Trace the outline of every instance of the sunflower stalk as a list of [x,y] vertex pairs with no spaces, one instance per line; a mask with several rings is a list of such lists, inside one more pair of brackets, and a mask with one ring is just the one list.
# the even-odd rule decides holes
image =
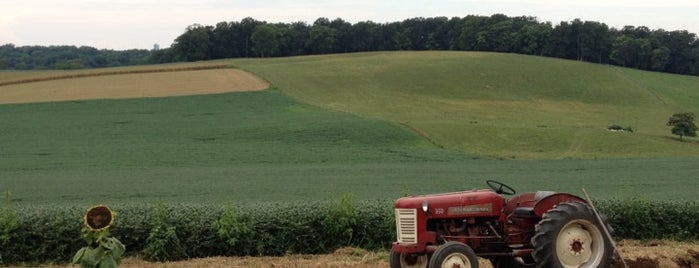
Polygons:
[[99,205],[88,210],[83,219],[85,224],[81,232],[81,237],[86,241],[87,245],[79,250],[73,257],[73,264],[79,264],[81,268],[87,268],[106,267],[104,268],[118,267],[121,261],[122,256],[125,251],[125,246],[117,239],[109,236],[109,228],[113,222],[116,214],[110,209],[103,205]]

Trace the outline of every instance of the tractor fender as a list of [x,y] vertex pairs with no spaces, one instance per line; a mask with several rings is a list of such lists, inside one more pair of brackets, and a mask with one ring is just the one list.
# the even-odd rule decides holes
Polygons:
[[553,193],[537,201],[534,207],[534,212],[537,216],[541,218],[548,211],[556,206],[561,203],[577,202],[584,203],[588,202],[584,199],[575,195],[570,194],[566,193]]

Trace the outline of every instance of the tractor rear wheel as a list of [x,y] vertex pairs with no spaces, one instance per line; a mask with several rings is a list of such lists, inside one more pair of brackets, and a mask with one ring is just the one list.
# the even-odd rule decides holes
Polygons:
[[429,259],[427,255],[419,255],[403,253],[399,253],[391,250],[389,258],[390,266],[392,268],[426,268],[428,263]]
[[536,232],[532,240],[534,248],[533,254],[537,267],[566,268],[574,267],[581,268],[609,267],[613,254],[613,246],[603,233],[604,232],[592,209],[588,204],[577,202],[563,203],[545,213],[541,220],[535,227]]
[[432,256],[429,263],[429,268],[478,268],[479,266],[477,256],[471,248],[465,244],[458,242],[447,242],[439,247]]

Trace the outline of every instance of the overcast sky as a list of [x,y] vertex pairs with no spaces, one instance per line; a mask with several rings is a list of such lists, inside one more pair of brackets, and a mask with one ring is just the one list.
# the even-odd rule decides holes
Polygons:
[[134,48],[149,49],[156,43],[163,47],[169,47],[175,38],[184,32],[185,28],[192,24],[213,25],[222,21],[239,21],[248,16],[258,20],[270,22],[287,22],[304,21],[312,24],[318,17],[341,18],[352,23],[369,20],[376,22],[392,22],[417,17],[463,17],[467,15],[490,15],[500,13],[510,16],[535,16],[541,21],[550,21],[555,25],[563,21],[570,21],[576,18],[606,23],[610,27],[620,28],[625,25],[646,26],[652,29],[685,30],[699,34],[699,1],[695,0],[512,0],[344,0],[321,1],[315,0],[94,0],[1,0],[0,5],[0,45],[10,43],[20,46],[29,45],[72,45],[121,50]]

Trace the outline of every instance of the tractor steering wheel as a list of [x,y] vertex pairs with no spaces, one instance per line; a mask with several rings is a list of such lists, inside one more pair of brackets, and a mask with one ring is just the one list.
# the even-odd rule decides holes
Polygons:
[[486,180],[487,185],[492,189],[498,194],[510,195],[514,195],[516,192],[513,188],[502,183],[497,181],[491,180]]

